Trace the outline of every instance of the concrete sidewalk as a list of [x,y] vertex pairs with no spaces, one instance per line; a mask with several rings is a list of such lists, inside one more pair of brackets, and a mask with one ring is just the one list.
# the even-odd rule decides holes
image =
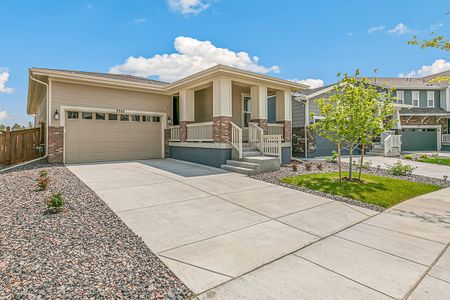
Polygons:
[[450,294],[449,256],[448,252],[436,263],[450,241],[450,190],[443,190],[411,200],[381,214],[369,210],[260,181],[241,175],[199,165],[167,159],[131,162],[75,165],[67,166],[106,202],[134,232],[141,236],[151,250],[156,253],[179,278],[202,299],[360,299],[401,298],[412,293],[412,298],[428,293],[436,298]]

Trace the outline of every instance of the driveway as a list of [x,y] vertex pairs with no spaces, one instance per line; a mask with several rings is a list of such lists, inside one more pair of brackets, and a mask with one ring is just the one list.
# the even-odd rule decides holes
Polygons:
[[450,207],[449,190],[442,190],[404,203],[389,211],[379,214],[369,210],[263,182],[241,175],[194,164],[168,159],[128,162],[73,165],[67,166],[106,202],[134,232],[141,236],[151,250],[190,288],[201,298],[208,299],[382,299],[401,298],[412,293],[412,297],[420,298],[430,294],[434,299],[450,297],[450,254],[445,251],[450,240]]

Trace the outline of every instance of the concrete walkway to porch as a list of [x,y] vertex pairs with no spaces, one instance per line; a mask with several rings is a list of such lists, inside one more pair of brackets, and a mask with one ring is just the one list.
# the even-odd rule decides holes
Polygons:
[[381,214],[369,210],[260,181],[241,175],[203,166],[168,159],[127,162],[68,165],[70,169],[108,204],[134,232],[141,236],[151,250],[158,255],[177,276],[202,299],[389,299],[409,296],[413,299],[442,299],[450,297],[450,254],[448,248],[450,240],[450,189],[443,190],[407,201]]

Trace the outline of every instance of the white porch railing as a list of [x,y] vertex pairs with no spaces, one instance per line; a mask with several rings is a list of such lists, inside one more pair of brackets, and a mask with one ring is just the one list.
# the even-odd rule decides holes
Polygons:
[[262,128],[261,128],[255,123],[253,123],[249,122],[249,142],[254,145],[258,150],[262,151],[262,147],[263,139],[264,132]]
[[283,136],[284,126],[284,124],[274,123],[269,123],[267,124],[268,128],[268,135],[279,135]]
[[264,155],[277,156],[281,160],[281,145],[282,135],[264,135],[263,129],[259,127],[256,123],[249,123],[249,142],[255,146]]
[[391,153],[392,153],[395,148],[397,148],[399,153],[401,152],[401,135],[388,135],[384,140],[384,152],[385,156],[387,156]]
[[281,135],[265,135],[263,136],[262,151],[264,155],[271,155],[279,157],[281,162]]
[[187,141],[208,142],[213,141],[213,122],[204,122],[202,123],[194,123],[188,124],[186,125],[187,129]]
[[395,133],[395,131],[386,131],[382,133],[381,132],[381,137],[380,139],[381,145],[384,145],[384,142],[386,138],[390,135],[394,135]]
[[232,122],[230,122],[232,131],[231,132],[231,143],[232,145],[238,152],[239,159],[242,159],[242,148],[243,140],[242,136],[243,130]]
[[175,126],[170,126],[170,140],[173,141],[180,141],[180,126],[178,125],[173,125]]
[[449,145],[450,145],[450,134],[442,134],[442,144]]

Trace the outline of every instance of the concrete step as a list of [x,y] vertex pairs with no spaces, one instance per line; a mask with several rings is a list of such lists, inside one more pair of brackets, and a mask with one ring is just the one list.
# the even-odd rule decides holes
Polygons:
[[369,151],[371,152],[367,152],[366,155],[369,156],[384,156],[384,152],[375,152]]
[[228,165],[244,168],[250,169],[257,170],[259,166],[260,165],[256,163],[244,162],[246,161],[231,160],[227,160],[226,163]]
[[230,165],[221,165],[221,169],[228,171],[242,174],[247,175],[252,175],[256,174],[256,170],[248,168],[241,167]]
[[247,146],[242,148],[243,152],[249,152],[258,151],[256,147],[252,146]]
[[259,165],[258,170],[258,172],[272,171],[276,171],[280,169],[280,162],[279,158],[275,157],[263,156],[254,156],[252,157],[245,157],[244,156],[243,161],[251,163],[258,164]]
[[374,144],[373,149],[379,149],[384,150],[384,147],[381,145],[375,145]]
[[249,157],[251,157],[262,156],[261,152],[257,151],[249,151],[247,152],[243,152],[242,155],[244,158]]

